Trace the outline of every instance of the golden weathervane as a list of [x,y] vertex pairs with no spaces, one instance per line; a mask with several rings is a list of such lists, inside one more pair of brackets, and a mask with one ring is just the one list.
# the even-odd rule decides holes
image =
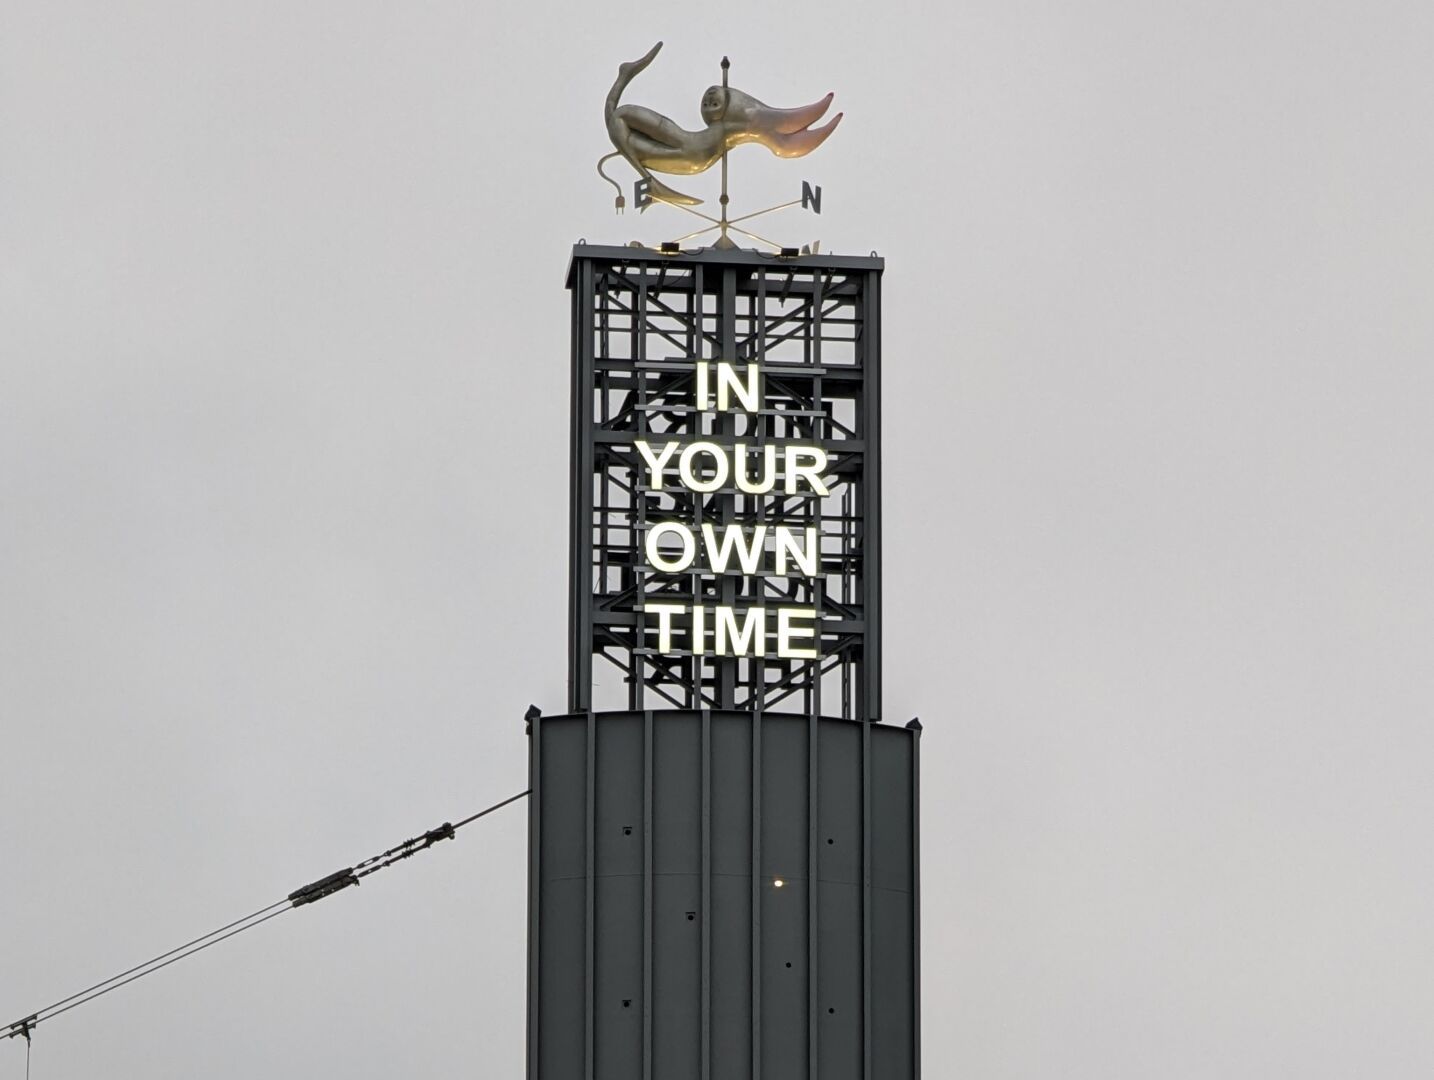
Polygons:
[[[663,44],[659,42],[641,59],[621,64],[605,104],[606,127],[616,150],[598,160],[598,173],[618,191],[615,203],[618,212],[626,206],[621,186],[603,171],[603,164],[616,156],[624,158],[640,175],[635,187],[635,203],[641,211],[655,201],[675,206],[711,224],[679,239],[679,243],[718,229],[717,248],[735,248],[729,230],[780,249],[776,243],[737,227],[738,223],[799,203],[820,212],[820,189],[804,183],[802,198],[734,219],[728,219],[727,156],[732,147],[757,142],[781,158],[801,158],[822,144],[842,119],[841,112],[820,127],[811,127],[826,114],[833,97],[831,93],[813,104],[793,109],[774,109],[728,84],[729,59],[722,59],[722,84],[708,88],[701,101],[701,115],[707,126],[697,131],[686,130],[669,118],[647,107],[618,103],[628,84],[653,61]],[[720,162],[722,169],[721,218],[715,218],[692,209],[703,201],[670,188],[652,175],[657,172],[673,175],[696,175]]]

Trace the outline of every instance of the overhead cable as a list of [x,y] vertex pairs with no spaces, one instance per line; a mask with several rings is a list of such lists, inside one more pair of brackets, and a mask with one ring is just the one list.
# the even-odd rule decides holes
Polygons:
[[83,990],[73,994],[8,1025],[0,1034],[0,1038],[24,1037],[29,1044],[32,1031],[41,1023],[94,1000],[109,992],[188,957],[298,907],[311,904],[351,885],[358,885],[361,879],[429,848],[439,841],[453,839],[457,830],[528,795],[526,790],[479,811],[456,823],[447,822],[354,865],[335,872],[293,891],[286,897]]

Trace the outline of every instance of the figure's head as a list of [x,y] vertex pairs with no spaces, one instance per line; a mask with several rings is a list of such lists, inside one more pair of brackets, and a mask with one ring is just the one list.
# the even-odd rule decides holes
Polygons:
[[702,98],[700,110],[704,121],[710,124],[722,120],[727,110],[728,98],[728,91],[718,84],[708,87]]

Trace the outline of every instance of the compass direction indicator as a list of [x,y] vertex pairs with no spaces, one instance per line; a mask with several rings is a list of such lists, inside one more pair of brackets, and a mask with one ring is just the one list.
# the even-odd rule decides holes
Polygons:
[[[635,204],[641,208],[656,202],[662,202],[709,223],[705,226],[683,235],[668,243],[680,245],[713,232],[720,234],[711,246],[724,251],[738,246],[729,236],[735,233],[780,251],[787,246],[740,227],[741,223],[748,222],[760,217],[797,206],[807,207],[809,201],[804,197],[795,199],[733,218],[727,218],[724,205],[722,217],[713,217],[686,205],[653,197],[648,189],[642,187],[643,181],[635,183]],[[802,254],[809,254],[819,248],[819,241],[807,246]],[[818,193],[818,204],[812,208],[814,213],[820,213]],[[804,194],[811,187],[804,182]]]

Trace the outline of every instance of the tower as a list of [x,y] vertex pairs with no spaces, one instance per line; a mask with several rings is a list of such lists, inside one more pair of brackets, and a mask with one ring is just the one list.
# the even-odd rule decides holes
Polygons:
[[568,713],[531,719],[528,1080],[908,1080],[919,1077],[919,724],[881,724],[881,259],[714,248],[683,250],[577,245],[571,259],[572,387]]

